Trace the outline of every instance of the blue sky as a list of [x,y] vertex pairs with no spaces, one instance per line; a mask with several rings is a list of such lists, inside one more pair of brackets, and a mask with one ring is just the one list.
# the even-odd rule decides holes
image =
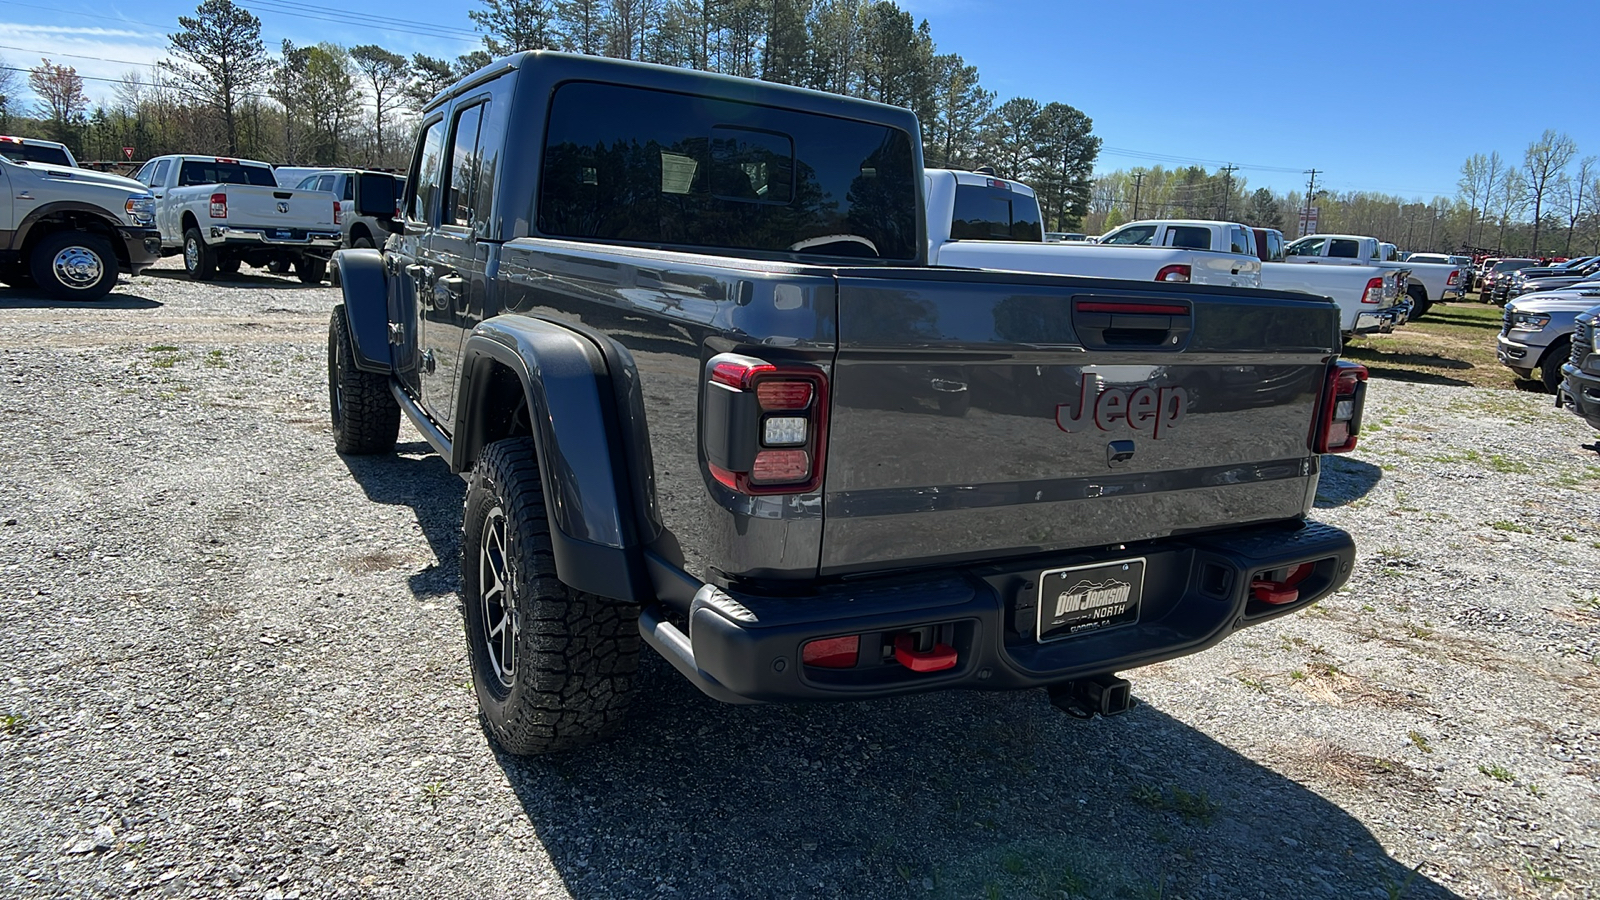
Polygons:
[[[1548,127],[1571,134],[1583,155],[1600,155],[1600,119],[1587,112],[1600,80],[1588,43],[1600,22],[1600,2],[1552,0],[1516,28],[1505,28],[1506,7],[1486,2],[1361,4],[1073,3],[1062,0],[901,0],[901,6],[929,22],[940,51],[958,53],[980,69],[984,84],[999,95],[1071,103],[1091,116],[1104,145],[1099,168],[1234,162],[1250,185],[1303,190],[1305,169],[1319,169],[1319,185],[1339,190],[1366,189],[1426,198],[1453,193],[1461,161],[1470,153],[1496,151],[1519,163],[1526,145]],[[45,55],[90,77],[113,78],[161,57],[179,14],[192,14],[198,0],[0,0],[0,56],[11,66],[32,66]],[[476,2],[242,0],[261,20],[269,49],[284,37],[299,42],[379,43],[394,50],[452,56],[476,47],[466,13]],[[86,87],[98,99],[111,85],[91,79]],[[1526,51],[1518,46],[1546,27],[1552,28]]]

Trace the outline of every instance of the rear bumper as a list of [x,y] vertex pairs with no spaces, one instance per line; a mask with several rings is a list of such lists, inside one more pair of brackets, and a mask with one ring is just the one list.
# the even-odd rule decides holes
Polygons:
[[1595,428],[1600,430],[1600,375],[1587,374],[1568,363],[1563,366],[1564,379],[1557,391],[1557,405],[1567,409],[1582,418]]
[[161,258],[161,239],[159,230],[152,228],[129,227],[119,226],[117,232],[126,249],[128,264],[128,274],[136,275],[155,263]]
[[[1066,554],[1016,563],[828,585],[806,596],[767,596],[703,586],[687,612],[687,633],[660,604],[645,607],[639,621],[643,638],[709,697],[735,703],[864,699],[952,688],[1005,690],[1032,688],[1126,669],[1199,652],[1241,629],[1302,608],[1335,591],[1349,578],[1355,555],[1354,541],[1344,531],[1317,523],[1296,521],[1196,537],[1158,541],[1116,552]],[[1144,593],[1138,622],[1043,643],[1035,639],[1039,574],[1052,568],[1135,558],[1145,559]],[[894,637],[923,629],[956,651],[956,665],[940,671],[914,671],[893,659]],[[1250,583],[1265,572],[1314,563],[1294,601],[1274,606],[1254,597]],[[822,668],[801,664],[801,647],[811,640],[859,635],[859,651],[854,668]]]
[[284,229],[212,225],[209,230],[208,245],[217,246],[302,250],[311,249],[322,251],[329,256],[342,245],[342,233],[337,229],[327,230]]
[[1358,313],[1353,331],[1356,334],[1387,333],[1408,320],[1412,307],[1409,300],[1388,308]]

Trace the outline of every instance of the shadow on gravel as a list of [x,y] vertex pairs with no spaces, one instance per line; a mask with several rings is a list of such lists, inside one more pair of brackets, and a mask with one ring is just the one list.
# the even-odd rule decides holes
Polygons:
[[441,562],[411,576],[409,586],[416,596],[431,596],[455,592],[459,586],[460,519],[466,484],[459,477],[450,473],[447,465],[425,441],[397,445],[394,456],[341,456],[342,460],[369,499],[377,503],[410,507],[436,558]]
[[[218,274],[213,281],[205,283],[211,286],[239,288],[273,288],[278,289],[298,287],[323,287],[323,284],[310,285],[301,283],[294,275],[277,276],[265,273],[259,275],[242,272],[232,274]],[[148,276],[163,279],[181,281],[193,281],[184,270],[166,269],[152,269],[142,273]]]
[[[501,755],[499,761],[565,886],[574,898],[653,897],[981,898],[985,897],[1188,898],[1320,898],[1391,897],[1436,900],[1458,896],[1393,859],[1361,823],[1312,789],[1262,766],[1146,704],[1117,719],[1078,722],[1051,708],[1041,690],[1012,694],[948,693],[855,704],[734,708],[711,702],[651,655],[636,712],[620,738],[563,756],[532,761]],[[1362,787],[1401,816],[1432,790],[1424,778],[1406,772]],[[1286,734],[1285,746],[1303,747],[1305,740]]]
[[1345,457],[1324,455],[1321,459],[1322,468],[1315,498],[1315,507],[1320,509],[1337,508],[1364,497],[1382,480],[1382,469],[1376,465]]
[[120,287],[100,300],[90,301],[56,299],[32,288],[21,288],[0,292],[0,309],[145,310],[163,307],[161,302],[132,294],[120,293]]

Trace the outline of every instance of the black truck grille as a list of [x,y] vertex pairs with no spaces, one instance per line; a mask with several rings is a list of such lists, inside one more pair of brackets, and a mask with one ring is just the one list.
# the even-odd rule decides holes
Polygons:
[[1590,352],[1595,326],[1580,319],[1577,323],[1572,342],[1571,363],[1574,367],[1581,367],[1582,361]]

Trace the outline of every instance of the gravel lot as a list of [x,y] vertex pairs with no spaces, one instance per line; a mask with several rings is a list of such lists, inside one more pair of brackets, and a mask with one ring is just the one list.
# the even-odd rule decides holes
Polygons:
[[478,728],[455,593],[462,485],[407,427],[397,458],[341,461],[326,426],[325,326],[336,292],[266,275],[196,286],[170,261],[94,306],[63,305],[26,291],[0,290],[0,406],[8,432],[0,501],[0,895],[23,897],[1074,897],[1111,898],[1594,897],[1600,890],[1600,460],[1594,431],[1537,394],[1374,381],[1361,452],[1328,462],[1317,517],[1356,532],[1362,553],[1349,588],[1310,612],[1249,631],[1205,654],[1129,673],[1142,706],[1118,719],[1079,723],[1051,709],[1043,694],[943,694],[854,705],[736,708],[715,704],[648,654],[638,712],[624,737],[578,755],[528,763],[495,755]]

